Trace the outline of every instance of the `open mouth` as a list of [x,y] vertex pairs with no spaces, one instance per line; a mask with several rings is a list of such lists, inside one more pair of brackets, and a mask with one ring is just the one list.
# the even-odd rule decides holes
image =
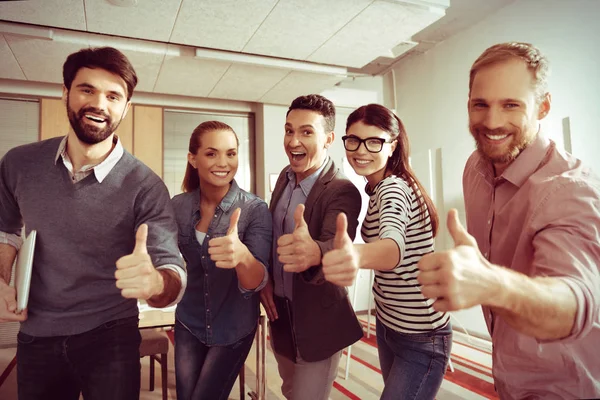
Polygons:
[[97,124],[104,124],[106,121],[106,119],[92,114],[85,114],[84,117],[89,121],[93,122]]
[[493,141],[500,141],[508,137],[509,136],[508,134],[498,135],[485,134],[485,137],[490,140]]
[[364,166],[367,165],[372,162],[372,160],[368,160],[353,158],[355,159],[353,159],[356,164],[360,166]]
[[299,161],[303,160],[306,156],[306,153],[303,152],[291,151],[290,152],[293,161]]
[[220,178],[228,177],[226,176],[230,173],[227,171],[213,171],[212,174]]

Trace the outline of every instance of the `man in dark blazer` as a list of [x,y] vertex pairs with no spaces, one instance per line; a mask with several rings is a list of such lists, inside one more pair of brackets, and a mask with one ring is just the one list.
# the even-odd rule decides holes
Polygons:
[[283,379],[282,392],[287,399],[300,400],[327,400],[336,376],[342,350],[362,337],[363,332],[349,301],[346,289],[324,280],[321,263],[322,255],[333,248],[337,215],[342,211],[348,216],[348,234],[354,239],[361,207],[361,197],[358,190],[342,173],[327,155],[327,150],[334,140],[335,109],[331,101],[319,95],[300,96],[292,102],[286,117],[284,145],[290,164],[280,173],[270,204],[274,232],[272,265],[269,282],[260,295],[270,321],[271,339],[280,375]]

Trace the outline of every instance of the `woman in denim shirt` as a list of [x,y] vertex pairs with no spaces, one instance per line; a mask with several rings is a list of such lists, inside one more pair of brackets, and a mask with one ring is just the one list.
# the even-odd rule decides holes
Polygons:
[[177,308],[175,330],[175,358],[177,399],[226,399],[247,356],[253,341],[259,314],[259,293],[268,279],[267,266],[272,239],[271,215],[265,202],[256,196],[239,188],[234,179],[238,166],[238,139],[232,128],[218,121],[208,121],[200,124],[194,131],[190,139],[187,168],[182,186],[183,192],[172,199],[179,229],[178,242],[180,250],[187,264],[188,277],[187,288]]

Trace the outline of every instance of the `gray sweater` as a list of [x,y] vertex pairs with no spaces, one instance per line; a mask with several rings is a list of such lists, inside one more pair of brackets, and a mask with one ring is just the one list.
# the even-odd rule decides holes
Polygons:
[[21,332],[36,336],[51,336],[70,335],[85,332],[111,320],[138,315],[136,300],[123,298],[116,286],[115,263],[119,258],[132,252],[135,244],[135,233],[139,225],[146,222],[149,226],[148,251],[155,266],[170,264],[184,266],[177,247],[177,228],[167,189],[161,179],[146,166],[126,151],[101,184],[93,174],[74,184],[60,157],[54,162],[61,138],[54,138],[11,149],[0,162],[0,231],[18,234],[24,221],[28,232],[34,228],[38,232],[28,308],[28,318],[21,326]]

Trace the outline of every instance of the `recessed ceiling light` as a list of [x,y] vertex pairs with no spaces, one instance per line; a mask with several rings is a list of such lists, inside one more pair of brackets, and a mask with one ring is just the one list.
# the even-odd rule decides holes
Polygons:
[[132,7],[137,6],[138,2],[138,0],[107,0],[108,2],[109,3],[116,6],[125,7]]

